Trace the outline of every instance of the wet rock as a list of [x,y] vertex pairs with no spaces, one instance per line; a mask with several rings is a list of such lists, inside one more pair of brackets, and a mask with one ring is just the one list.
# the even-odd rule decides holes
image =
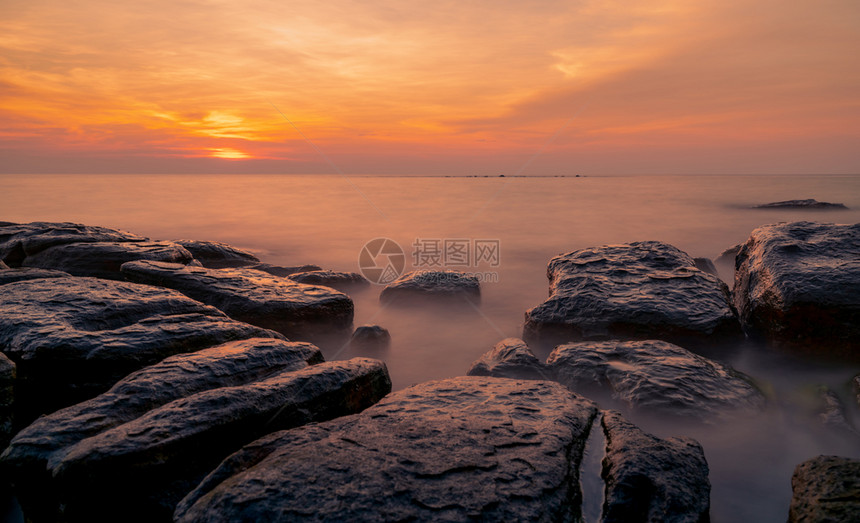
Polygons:
[[45,278],[51,278],[70,277],[71,275],[65,272],[45,269],[29,268],[13,268],[15,269],[0,270],[0,285],[27,280]]
[[129,373],[173,355],[195,351],[229,341],[254,337],[283,338],[280,334],[230,319],[218,310],[190,299],[175,291],[150,286],[92,278],[70,277],[21,281],[0,286],[0,350],[18,365],[18,374],[16,407],[28,413],[21,420],[87,399],[105,391]]
[[194,261],[191,253],[181,246],[170,242],[100,242],[98,243],[73,243],[51,247],[29,256],[23,261],[23,266],[65,271],[75,276],[87,276],[119,280],[123,279],[120,270],[121,265],[129,261],[144,260],[160,261],[184,264]]
[[269,433],[359,412],[380,400],[391,388],[384,362],[363,358],[321,363],[298,370],[288,370],[243,385],[222,387],[193,394],[158,407],[133,420],[90,437],[52,456],[47,464],[55,482],[64,519],[85,521],[100,520],[120,521],[129,513],[144,521],[169,520],[177,502],[226,457],[243,446]]
[[350,343],[355,346],[364,347],[384,347],[389,345],[391,341],[391,337],[388,330],[378,325],[364,325],[356,328],[350,339]]
[[370,282],[363,276],[357,273],[341,272],[329,270],[315,270],[290,274],[288,278],[299,283],[315,285],[320,285],[333,288],[342,292],[346,292],[369,286]]
[[633,342],[610,341],[606,342],[584,342],[561,345],[555,348],[546,362],[547,372],[570,390],[596,398],[610,396],[611,400],[620,402],[628,408],[653,412],[669,416],[690,418],[713,423],[730,414],[758,412],[765,406],[766,400],[758,388],[753,385],[750,378],[730,368],[664,341],[649,340]]
[[814,199],[803,199],[799,200],[791,200],[768,203],[754,206],[757,209],[848,209],[845,205],[841,203],[820,202]]
[[826,385],[819,385],[812,387],[812,400],[811,411],[812,416],[825,427],[848,436],[856,437],[860,436],[860,432],[850,422],[846,412],[845,406],[842,401],[836,393]]
[[741,320],[750,336],[766,340],[775,345],[812,353],[854,359],[860,358],[860,273],[860,224],[842,225],[801,222],[768,225],[755,229],[738,254],[733,299]]
[[837,522],[860,521],[860,461],[843,457],[822,455],[807,461],[797,466],[792,477],[792,497],[789,514],[789,522]]
[[135,282],[172,288],[194,299],[218,308],[234,319],[275,330],[295,339],[313,339],[316,335],[330,331],[351,329],[354,309],[352,300],[346,295],[328,288],[301,284],[255,270],[244,268],[211,269],[159,262],[142,261],[126,263],[122,268],[122,275]]
[[0,270],[2,270],[9,269],[9,266],[1,260],[0,261]]
[[717,277],[720,277],[716,267],[713,262],[710,258],[701,257],[694,258],[694,263],[697,268],[702,271]]
[[546,367],[539,361],[523,340],[515,338],[506,338],[495,345],[493,349],[484,354],[476,361],[472,365],[466,375],[473,376],[487,376],[524,379],[551,380],[555,378]]
[[687,346],[704,346],[743,340],[743,334],[730,304],[728,287],[717,278],[696,268],[693,258],[674,247],[660,242],[649,241],[584,249],[555,257],[549,262],[547,272],[550,284],[550,296],[544,303],[527,311],[523,339],[545,345],[568,341],[618,339],[661,339]]
[[476,303],[480,301],[480,286],[479,281],[476,277],[455,271],[412,271],[401,276],[386,286],[380,294],[380,300],[385,303],[397,301],[401,302],[430,299],[456,303],[466,300]]
[[269,435],[230,456],[178,505],[175,517],[180,522],[228,520],[258,521],[314,518],[319,520],[446,521],[578,521],[581,501],[578,472],[584,442],[597,410],[592,403],[551,382],[510,380],[484,377],[464,377],[424,383],[392,394],[359,415]]
[[860,406],[860,373],[852,379],[852,385],[854,393],[857,401],[857,405]]
[[111,242],[145,242],[147,238],[136,235],[120,230],[69,223],[34,222],[26,224],[13,224],[0,226],[0,259],[12,267],[20,267],[26,258],[51,247],[74,243]]
[[661,439],[645,433],[613,411],[605,411],[602,422],[606,440],[606,455],[603,460],[602,475],[605,482],[605,497],[602,522],[709,522],[710,486],[708,478],[709,469],[701,444],[690,438],[675,438]]
[[261,261],[250,252],[219,242],[181,239],[172,241],[188,250],[196,260],[200,262],[202,266],[209,268],[219,268],[240,267],[257,264]]
[[304,272],[319,271],[323,269],[320,266],[307,264],[309,265],[293,266],[286,267],[262,263],[249,265],[244,268],[259,270],[278,277],[287,277],[293,274]]
[[16,377],[16,367],[14,363],[0,352],[0,448],[5,448],[13,434],[14,385]]

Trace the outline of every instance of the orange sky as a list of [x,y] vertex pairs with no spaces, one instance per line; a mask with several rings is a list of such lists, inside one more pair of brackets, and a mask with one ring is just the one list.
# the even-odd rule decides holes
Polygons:
[[231,172],[457,174],[760,173],[860,173],[860,4],[857,0],[665,1],[400,2],[143,0],[131,3],[102,0],[66,2],[3,0],[0,29],[0,172]]

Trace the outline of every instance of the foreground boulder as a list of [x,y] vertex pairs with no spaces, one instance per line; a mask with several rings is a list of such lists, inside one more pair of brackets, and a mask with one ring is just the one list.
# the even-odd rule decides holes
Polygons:
[[709,470],[701,445],[691,438],[675,438],[661,439],[645,433],[613,411],[606,411],[603,416],[602,423],[606,439],[606,455],[603,460],[602,476],[605,482],[605,497],[602,522],[610,523],[645,522],[709,522],[710,493]]
[[332,271],[333,270],[315,270],[290,274],[288,278],[299,283],[314,285],[320,285],[333,288],[343,292],[347,292],[370,286],[370,281],[360,274],[356,273]]
[[0,350],[18,365],[16,410],[27,412],[23,419],[51,411],[87,399],[105,391],[129,373],[173,355],[195,351],[229,341],[254,337],[283,338],[280,334],[230,319],[218,310],[190,299],[175,291],[142,285],[91,278],[70,277],[21,281],[0,286]]
[[184,240],[173,240],[173,243],[180,245],[190,252],[193,257],[203,266],[209,268],[241,267],[255,264],[261,261],[250,252],[219,242],[192,240]]
[[8,268],[4,270],[0,270],[0,285],[27,280],[45,278],[55,278],[67,277],[72,276],[65,272],[53,270],[32,268]]
[[185,264],[192,263],[193,259],[191,253],[181,246],[171,242],[119,242],[75,243],[53,246],[27,257],[23,262],[23,266],[64,271],[76,276],[85,276],[121,280],[120,268],[124,263],[137,260],[149,260]]
[[14,384],[16,376],[16,365],[0,352],[0,448],[4,448],[8,443],[13,433]]
[[793,493],[789,514],[789,522],[839,522],[860,521],[860,460],[834,456],[818,456],[797,466],[791,479]]
[[28,257],[36,255],[46,249],[57,246],[76,243],[111,242],[146,242],[147,238],[120,230],[69,223],[35,222],[27,224],[10,224],[0,225],[0,259],[12,267],[20,267]]
[[229,457],[177,506],[176,521],[266,521],[308,518],[345,521],[468,520],[507,521],[578,521],[581,501],[578,472],[584,442],[597,411],[593,404],[553,383],[472,377],[462,377],[417,385],[391,395],[359,415],[273,434],[257,441]]
[[301,284],[255,270],[242,268],[209,269],[162,262],[141,261],[128,263],[122,266],[122,274],[131,281],[174,289],[194,299],[216,307],[234,319],[278,331],[291,338],[306,339],[335,330],[351,329],[354,309],[352,300],[346,295],[328,288]]
[[767,203],[754,206],[757,209],[848,209],[845,205],[841,203],[820,202],[814,199],[802,199],[798,200],[790,200]]
[[536,357],[522,340],[515,338],[506,338],[498,343],[490,350],[473,363],[466,375],[473,376],[488,376],[521,379],[542,379],[553,380],[554,376]]
[[618,339],[662,339],[685,346],[713,345],[743,340],[743,333],[730,304],[728,288],[717,277],[699,270],[690,256],[674,247],[660,242],[648,241],[584,249],[553,258],[547,268],[550,296],[544,303],[526,312],[523,336],[526,341],[548,345],[568,341]]
[[380,294],[380,300],[384,303],[392,302],[425,301],[429,299],[455,303],[465,300],[475,303],[480,302],[480,284],[477,277],[455,271],[412,271],[401,276],[386,286]]
[[860,357],[860,268],[860,224],[842,225],[802,222],[768,225],[755,229],[737,256],[733,298],[741,320],[750,335],[770,342],[775,345],[811,352],[855,359]]

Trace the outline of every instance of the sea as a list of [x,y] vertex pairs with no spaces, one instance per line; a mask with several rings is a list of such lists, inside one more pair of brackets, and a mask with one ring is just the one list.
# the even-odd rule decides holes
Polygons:
[[[476,275],[482,282],[480,306],[464,309],[384,306],[379,302],[380,283],[351,294],[355,303],[355,325],[378,324],[390,330],[392,341],[388,348],[355,348],[339,343],[321,347],[327,360],[369,356],[386,361],[395,391],[424,381],[464,375],[472,363],[501,339],[521,336],[525,310],[540,304],[548,294],[546,264],[553,256],[587,247],[647,240],[668,242],[695,257],[718,258],[723,250],[745,241],[753,229],[764,224],[803,220],[836,223],[860,223],[860,175],[682,175],[505,177],[424,176],[260,175],[0,174],[0,222],[65,221],[122,229],[156,239],[218,240],[255,253],[263,262],[285,266],[312,264],[339,271],[362,272],[383,283],[393,275],[412,270],[458,270]],[[712,522],[786,521],[791,494],[791,476],[795,465],[823,453],[860,458],[860,434],[824,427],[816,412],[816,390],[825,385],[842,397],[850,424],[860,430],[860,411],[847,383],[860,372],[860,365],[803,359],[748,342],[720,353],[706,355],[751,376],[769,398],[768,409],[759,415],[704,424],[672,422],[633,413],[629,417],[647,431],[661,437],[690,436],[702,443],[710,467]],[[598,483],[600,444],[589,446],[593,470],[582,472],[587,499],[585,519],[596,520],[600,504]],[[756,204],[806,198],[846,204],[845,210],[755,209]],[[731,262],[717,265],[730,287],[733,279]]]

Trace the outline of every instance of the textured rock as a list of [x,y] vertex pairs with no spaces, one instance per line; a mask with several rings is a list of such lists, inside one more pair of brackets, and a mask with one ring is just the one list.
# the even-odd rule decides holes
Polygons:
[[381,326],[375,325],[364,325],[356,328],[350,339],[350,343],[355,346],[366,347],[384,347],[390,344],[391,338],[389,331]]
[[390,382],[384,362],[357,357],[353,360],[322,363],[296,371],[286,371],[265,379],[240,386],[218,388],[179,399],[153,410],[134,420],[86,439],[51,459],[48,465],[56,482],[64,518],[77,520],[120,520],[130,512],[143,521],[169,520],[177,502],[228,455],[254,440],[272,432],[359,412],[376,402],[390,391]]
[[257,264],[261,261],[250,252],[219,242],[192,240],[181,239],[172,241],[188,250],[195,259],[200,262],[203,267],[212,268],[240,267]]
[[609,523],[646,522],[709,522],[710,486],[708,478],[708,467],[701,444],[690,438],[675,438],[661,439],[645,433],[613,411],[606,411],[603,416],[602,422],[606,439],[606,455],[603,460],[602,475],[605,482],[605,497],[602,521]]
[[345,292],[369,286],[370,282],[363,276],[357,273],[341,272],[329,270],[316,270],[290,274],[288,278],[299,283],[327,286]]
[[708,422],[718,422],[720,418],[731,413],[760,411],[765,405],[765,398],[746,376],[720,364],[663,341],[650,340],[633,342],[585,342],[560,345],[553,350],[546,363],[548,373],[571,390],[595,398],[608,395],[632,409],[645,410],[671,416],[693,418]]
[[262,521],[310,518],[321,520],[368,521],[444,520],[449,521],[574,521],[579,519],[581,497],[578,484],[578,470],[584,442],[597,409],[592,403],[551,382],[510,380],[481,377],[465,377],[420,384],[393,394],[359,415],[274,434],[257,441],[229,457],[180,503],[175,514],[178,521]]
[[259,263],[257,264],[249,265],[244,268],[259,270],[275,276],[286,277],[297,273],[323,270],[320,266],[314,265],[306,265],[285,267],[263,263]]
[[792,478],[792,497],[789,514],[789,522],[808,522],[812,523],[860,521],[860,460],[834,456],[818,456],[797,466]]
[[733,298],[741,320],[750,336],[764,339],[775,345],[804,351],[855,359],[860,358],[860,269],[860,225],[839,225],[804,222],[768,225],[755,229],[739,253],[737,259]]
[[147,238],[139,236],[120,230],[69,223],[34,222],[27,224],[0,225],[0,259],[12,267],[20,267],[27,257],[35,255],[48,248],[56,246],[74,243],[105,242],[145,242]]
[[14,269],[0,270],[0,285],[21,281],[34,279],[67,277],[72,276],[65,272],[53,270],[32,268],[16,268]]
[[852,379],[852,385],[855,397],[856,397],[857,405],[860,406],[860,373]]
[[434,299],[457,303],[463,300],[474,302],[480,301],[480,286],[478,278],[460,272],[452,271],[412,271],[401,276],[386,286],[380,294],[380,300],[384,302]]
[[16,377],[16,365],[4,355],[0,352],[0,448],[4,448],[8,443],[13,433],[14,384]]
[[10,269],[9,268],[9,267],[6,263],[1,260],[0,261],[0,270]]
[[18,365],[18,388],[16,408],[25,409],[29,416],[47,412],[84,400],[103,392],[127,374],[175,354],[191,352],[233,340],[255,337],[282,338],[280,334],[232,320],[219,311],[190,299],[175,291],[142,285],[91,278],[70,278],[21,281],[0,286],[0,350]]
[[818,209],[848,209],[845,205],[841,203],[820,202],[814,199],[802,199],[800,200],[791,200],[768,203],[754,206],[757,209]]
[[523,339],[547,344],[569,341],[615,339],[661,339],[686,346],[702,346],[743,340],[743,334],[730,304],[728,289],[719,279],[696,268],[692,258],[673,246],[659,242],[649,241],[584,249],[555,257],[549,262],[547,272],[550,284],[550,296],[544,303],[526,312]]
[[472,365],[467,374],[471,376],[489,376],[522,379],[536,379],[551,380],[555,378],[549,371],[535,356],[522,340],[515,338],[507,338],[496,344],[493,349],[484,354],[476,361]]
[[175,289],[192,298],[216,307],[232,318],[281,332],[291,338],[307,339],[332,330],[343,330],[351,328],[354,310],[352,300],[346,295],[328,288],[301,284],[255,270],[243,268],[210,269],[167,263],[142,261],[125,264],[122,268],[122,274],[132,281]]
[[76,276],[86,276],[122,280],[120,268],[123,263],[138,260],[150,260],[186,264],[194,261],[191,253],[181,246],[170,242],[150,242],[120,242],[72,243],[50,247],[26,258],[23,262],[23,266],[64,271]]

